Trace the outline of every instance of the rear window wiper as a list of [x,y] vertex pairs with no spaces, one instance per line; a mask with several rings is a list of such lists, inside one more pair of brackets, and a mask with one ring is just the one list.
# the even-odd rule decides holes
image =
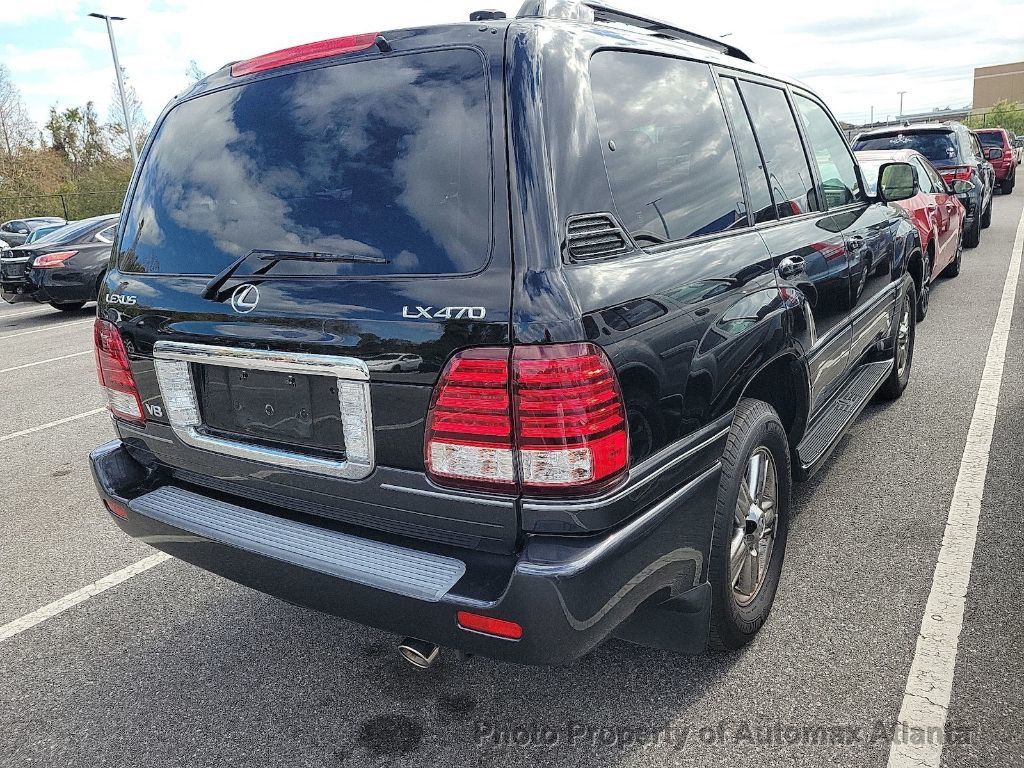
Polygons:
[[246,260],[255,255],[260,256],[261,261],[269,262],[252,274],[262,276],[279,261],[298,261],[336,263],[389,264],[388,259],[378,256],[354,253],[309,252],[262,249],[253,249],[231,263],[208,282],[200,296],[205,299],[212,299],[223,285]]

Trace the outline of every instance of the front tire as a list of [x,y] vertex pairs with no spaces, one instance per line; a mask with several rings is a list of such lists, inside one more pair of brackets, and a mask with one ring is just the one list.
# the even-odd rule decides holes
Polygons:
[[916,334],[916,323],[912,321],[917,300],[914,285],[909,283],[903,298],[894,330],[892,343],[893,349],[892,355],[893,367],[883,385],[878,391],[879,397],[885,400],[894,400],[900,397],[908,384],[911,372]]
[[962,257],[964,245],[964,235],[962,230],[954,259],[942,272],[942,277],[951,278],[957,277],[960,273],[962,264]]
[[991,223],[992,211],[993,203],[991,199],[990,200],[989,205],[984,211],[981,217],[981,228],[984,229],[989,227]]
[[922,287],[919,295],[917,299],[916,310],[916,321],[920,322],[924,320],[927,314],[930,302],[931,282],[930,278],[932,266],[930,257],[926,254],[923,261],[922,268]]
[[970,227],[964,235],[964,246],[968,248],[976,248],[980,242],[981,228],[979,218],[976,216]]
[[777,589],[784,559],[790,506],[791,480],[790,454],[787,436],[774,407],[760,400],[744,399],[738,404],[723,455],[709,573],[712,590],[712,607],[709,643],[714,649],[731,650],[741,648],[754,637],[769,615]]

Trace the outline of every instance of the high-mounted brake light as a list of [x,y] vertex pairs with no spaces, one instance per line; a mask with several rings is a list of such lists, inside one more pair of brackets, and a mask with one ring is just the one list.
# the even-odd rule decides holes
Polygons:
[[439,482],[505,492],[578,493],[611,484],[628,466],[628,436],[623,401],[613,369],[601,349],[590,343],[567,344],[518,346],[512,349],[474,348],[455,355],[444,369],[432,397],[425,434],[425,460],[428,473]]
[[117,418],[140,424],[145,422],[141,400],[131,370],[127,352],[117,327],[109,321],[97,318],[94,327],[94,339],[97,370],[100,385],[106,393],[109,411]]
[[352,53],[368,49],[375,45],[379,33],[374,32],[342,37],[304,44],[268,53],[246,60],[234,63],[231,68],[231,76],[238,77],[292,64],[348,53]]
[[66,260],[77,254],[76,250],[50,253],[36,257],[32,264],[33,268],[42,269],[49,269],[62,267]]

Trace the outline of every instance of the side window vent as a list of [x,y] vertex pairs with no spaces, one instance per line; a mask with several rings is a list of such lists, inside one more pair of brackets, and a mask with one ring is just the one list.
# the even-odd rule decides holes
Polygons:
[[600,258],[627,253],[632,248],[626,234],[610,213],[595,213],[573,216],[567,220],[566,247],[569,254],[574,260],[582,260]]

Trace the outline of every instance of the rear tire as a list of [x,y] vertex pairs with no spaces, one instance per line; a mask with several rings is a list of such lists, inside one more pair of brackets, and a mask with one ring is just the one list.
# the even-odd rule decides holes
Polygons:
[[916,324],[913,320],[914,307],[917,303],[914,284],[910,282],[901,303],[897,321],[893,330],[892,351],[893,368],[878,392],[880,398],[886,400],[897,400],[903,393],[909,381],[912,366],[916,329]]
[[1001,184],[1001,189],[1002,193],[1007,195],[1012,193],[1015,186],[1015,172],[1013,176],[1005,180]]
[[52,307],[63,312],[70,312],[79,310],[84,306],[86,302],[82,301],[76,302],[63,302],[61,303],[51,302]]
[[738,405],[723,454],[709,572],[712,594],[712,606],[709,645],[720,650],[736,650],[749,642],[765,622],[770,612],[778,585],[784,558],[790,506],[791,475],[789,446],[785,430],[773,406],[759,400],[743,398]]

